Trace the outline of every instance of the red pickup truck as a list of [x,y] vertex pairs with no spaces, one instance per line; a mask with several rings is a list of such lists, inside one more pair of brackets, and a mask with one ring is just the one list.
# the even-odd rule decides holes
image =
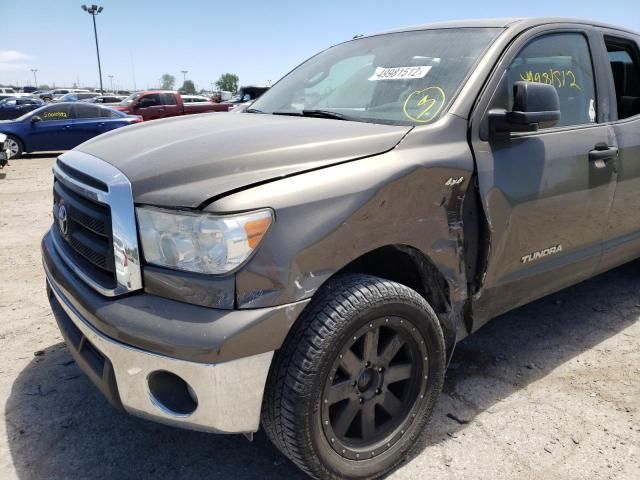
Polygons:
[[220,105],[212,102],[204,102],[184,103],[179,92],[173,91],[156,91],[143,91],[132,94],[119,104],[111,106],[113,108],[131,114],[141,116],[145,121],[150,120],[175,116],[218,111],[227,111],[227,109],[221,110]]

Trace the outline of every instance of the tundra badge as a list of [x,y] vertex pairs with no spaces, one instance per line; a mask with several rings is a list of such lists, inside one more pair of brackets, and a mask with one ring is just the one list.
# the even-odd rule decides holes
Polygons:
[[522,263],[528,263],[534,261],[552,254],[556,254],[562,252],[563,249],[561,244],[556,245],[539,251],[533,252],[520,258]]

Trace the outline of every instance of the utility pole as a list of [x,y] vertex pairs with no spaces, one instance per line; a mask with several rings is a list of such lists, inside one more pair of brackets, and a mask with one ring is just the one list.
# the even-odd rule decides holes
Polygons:
[[94,4],[89,6],[85,5],[80,6],[83,10],[91,15],[93,20],[94,33],[95,39],[97,56],[99,73],[100,87],[101,93],[104,93],[103,86],[101,68],[99,49],[96,22],[95,17],[103,11],[103,7]]
[[34,85],[37,90],[38,87],[37,78],[36,74],[38,70],[39,69],[31,69],[32,74],[33,72],[34,80]]
[[110,88],[111,92],[114,92],[113,87],[113,75],[108,75],[108,76],[110,79]]
[[181,72],[183,75],[183,86],[186,81],[186,74],[189,72],[186,70],[181,70]]

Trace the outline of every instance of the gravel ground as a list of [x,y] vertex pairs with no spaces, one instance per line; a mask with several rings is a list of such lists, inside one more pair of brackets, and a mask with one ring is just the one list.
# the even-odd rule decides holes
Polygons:
[[[469,479],[640,479],[640,262],[634,262],[496,319],[458,346],[434,418],[409,460],[388,478],[396,480],[422,478]],[[51,222],[51,155],[35,155],[14,162],[0,174],[0,400],[4,406],[4,420],[0,425],[0,479],[66,479],[151,478],[174,479],[217,478],[250,479],[305,478],[275,450],[260,432],[252,444],[240,436],[217,436],[179,430],[136,419],[113,410],[73,363],[63,343],[47,303],[38,242]]]

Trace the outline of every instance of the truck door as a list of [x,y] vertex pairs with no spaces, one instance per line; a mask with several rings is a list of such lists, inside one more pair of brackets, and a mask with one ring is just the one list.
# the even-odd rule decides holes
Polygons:
[[605,270],[640,256],[640,178],[640,52],[639,37],[630,35],[617,31],[604,31],[603,54],[610,79],[611,104],[615,109],[612,120],[618,143],[619,155],[617,162],[618,177],[615,195],[604,237],[604,252],[600,269]]
[[144,120],[151,120],[161,118],[164,116],[165,108],[162,104],[159,93],[151,93],[145,95],[138,99],[134,113],[134,114],[142,116]]
[[181,114],[183,107],[178,105],[175,93],[161,93],[160,96],[162,104],[164,108],[163,117],[168,117],[175,116]]
[[[589,38],[594,34],[567,24],[551,31],[548,27],[538,27],[517,38],[499,63],[473,113],[471,139],[477,166],[478,184],[489,229],[490,244],[484,279],[473,308],[479,325],[494,316],[589,277],[596,270],[602,250],[602,236],[613,197],[616,181],[614,163],[616,142],[612,126],[603,123],[604,108],[598,102],[597,86],[601,84],[595,73]],[[494,108],[512,109],[514,82],[524,80],[555,85],[560,100],[561,120],[554,127],[500,137],[489,134],[487,112]]]

